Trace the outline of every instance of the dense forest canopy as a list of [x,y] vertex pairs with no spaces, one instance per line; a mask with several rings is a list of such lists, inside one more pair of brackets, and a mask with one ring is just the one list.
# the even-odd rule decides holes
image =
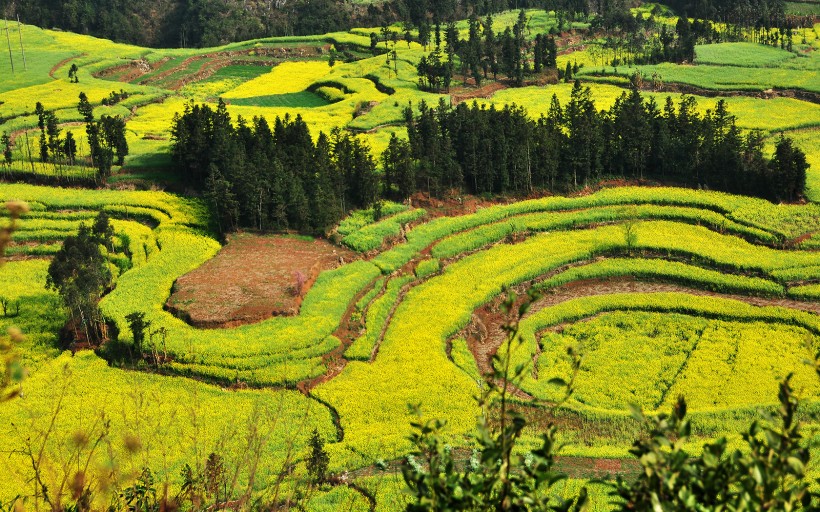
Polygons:
[[[569,17],[596,14],[604,27],[620,25],[629,17],[629,8],[641,2],[632,0],[387,0],[371,3],[342,2],[330,0],[150,0],[139,2],[127,2],[123,0],[0,0],[0,10],[6,18],[13,19],[19,15],[23,22],[48,28],[52,27],[140,45],[158,47],[204,47],[261,37],[319,34],[349,29],[355,26],[381,26],[403,21],[428,32],[433,25],[466,18],[472,15],[481,16],[505,10],[535,7],[564,12]],[[679,0],[667,2],[679,12],[706,19],[729,21],[746,26],[782,26],[784,15],[784,2],[780,0],[731,0],[726,2]]]
[[777,201],[794,201],[802,197],[808,167],[804,153],[782,136],[770,161],[763,154],[764,138],[758,131],[742,134],[722,99],[702,116],[693,97],[685,96],[677,105],[670,97],[660,106],[651,98],[646,102],[636,87],[621,96],[610,110],[598,110],[589,90],[576,81],[569,102],[562,106],[554,95],[548,114],[533,121],[522,108],[511,105],[500,109],[462,103],[454,107],[441,102],[433,109],[422,102],[418,114],[408,107],[405,113],[409,142],[393,136],[382,158],[384,172],[380,178],[368,145],[346,132],[320,133],[315,144],[303,119],[276,119],[273,128],[262,118],[232,120],[223,102],[214,110],[207,105],[188,104],[182,115],[175,116],[172,134],[174,160],[183,183],[202,189],[215,213],[220,233],[243,227],[262,229],[293,229],[308,233],[324,233],[351,209],[375,206],[381,197],[402,200],[419,191],[440,196],[455,191],[477,194],[522,194],[571,191],[608,177],[663,182],[751,195]]
[[[576,82],[569,102],[563,106],[554,95],[548,114],[536,120],[530,119],[524,110],[513,105],[499,109],[461,103],[453,108],[441,102],[435,109],[422,105],[418,116],[408,110],[406,117],[409,145],[404,161],[386,162],[385,169],[410,168],[415,172],[415,186],[436,195],[453,188],[476,194],[528,194],[534,190],[569,191],[607,177],[658,181],[756,196],[778,201],[794,201],[803,194],[807,166],[805,156],[785,138],[779,140],[774,158],[768,162],[763,154],[763,137],[759,132],[741,133],[722,99],[703,115],[698,114],[695,98],[687,95],[677,105],[669,96],[663,106],[651,98],[647,102],[636,88],[622,95],[610,110],[597,110],[590,91]],[[387,155],[391,156],[406,143],[393,138]],[[402,181],[386,171],[386,192],[395,189],[391,180]]]
[[244,227],[266,230],[294,229],[306,233],[324,233],[352,208],[367,208],[375,202],[378,191],[376,167],[368,146],[346,132],[336,129],[328,136],[322,132],[315,144],[302,117],[277,119],[271,127],[263,117],[254,118],[250,123],[239,117],[234,125],[224,103],[220,101],[216,109],[203,105],[188,104],[181,115],[175,116],[172,132],[172,154],[180,176],[187,185],[202,189],[214,212],[218,230],[224,232]]
[[359,4],[334,0],[151,0],[136,2],[120,0],[0,0],[0,12],[12,20],[18,14],[23,22],[46,27],[53,27],[140,45],[159,47],[204,47],[260,37],[316,34],[349,29],[354,26],[380,26],[400,21],[419,23],[425,20],[452,20],[464,18],[470,13],[483,14],[507,9],[541,6],[541,2],[533,0],[390,0],[368,4]]

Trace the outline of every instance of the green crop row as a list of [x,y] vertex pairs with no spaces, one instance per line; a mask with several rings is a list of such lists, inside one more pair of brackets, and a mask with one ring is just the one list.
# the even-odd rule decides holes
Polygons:
[[76,233],[76,229],[72,230],[39,229],[35,230],[15,231],[12,235],[12,240],[17,243],[26,242],[45,242],[58,240],[61,241],[68,236]]
[[29,215],[26,215],[25,221],[20,223],[16,233],[31,231],[40,231],[44,230],[51,231],[61,231],[76,232],[81,222],[85,222],[88,227],[94,219],[59,218],[61,217],[51,218],[29,218]]
[[18,245],[11,245],[6,248],[6,256],[52,256],[58,252],[62,246],[61,242],[57,243],[32,244]]
[[820,284],[813,284],[809,285],[796,286],[789,289],[787,294],[791,297],[802,300],[809,300],[816,301],[820,300]]
[[[89,225],[97,215],[97,211],[46,211],[45,206],[41,203],[29,203],[30,211],[25,214],[26,226],[30,224],[32,220],[48,219],[59,220],[89,221]],[[3,217],[3,212],[0,212],[0,217]],[[34,208],[35,204],[39,209]],[[20,226],[20,228],[24,228],[25,226]]]
[[407,234],[407,242],[381,254],[372,260],[385,273],[389,273],[405,264],[421,250],[448,236],[487,224],[498,222],[514,216],[532,213],[621,205],[644,204],[699,208],[721,213],[730,221],[773,234],[779,237],[791,237],[810,231],[820,217],[820,205],[776,205],[760,199],[747,198],[716,192],[695,191],[675,188],[644,188],[624,187],[613,189],[605,189],[591,195],[571,198],[557,196],[485,208],[473,214],[457,217],[441,217],[416,227]]
[[[346,218],[342,220],[337,229],[338,233],[345,236],[349,235],[377,221],[374,218],[374,211],[371,207],[370,209],[357,210],[350,213]],[[382,216],[389,216],[405,211],[409,208],[402,204],[390,202],[385,202],[382,207]]]
[[105,210],[114,211],[119,208],[156,210],[168,216],[172,222],[197,227],[206,227],[208,223],[207,207],[202,202],[177,196],[163,192],[147,191],[84,190],[37,186],[21,184],[2,184],[0,188],[0,200],[18,200],[46,205],[48,210]]
[[415,274],[418,279],[423,279],[437,272],[442,268],[438,259],[433,258],[431,259],[426,259],[419,262],[415,269]]
[[345,352],[346,357],[351,360],[370,361],[375,346],[388,319],[388,315],[398,299],[402,287],[413,280],[413,276],[401,276],[392,278],[388,281],[383,293],[370,304],[365,315],[365,333],[358,337]]
[[642,259],[612,258],[569,269],[553,276],[538,284],[538,288],[544,290],[581,280],[594,279],[604,279],[625,276],[633,276],[637,278],[670,281],[693,287],[724,293],[737,293],[768,296],[781,296],[785,294],[784,286],[765,279],[723,273],[678,262],[656,259]]
[[685,84],[712,90],[726,90],[763,91],[769,89],[800,89],[812,92],[820,92],[820,87],[816,79],[816,71],[808,69],[764,68],[714,65],[682,66],[671,63],[663,63],[655,65],[643,65],[634,67],[604,68],[606,76],[601,77],[589,75],[602,69],[596,66],[581,72],[587,79],[605,81],[611,77],[628,78],[638,69],[644,76],[651,76],[656,73],[663,77],[664,82]]
[[735,43],[727,43],[700,45],[695,48],[697,64],[709,64],[759,68],[764,67],[775,67],[787,60],[795,59],[797,54],[781,49],[761,44],[739,42]]
[[366,252],[371,250],[380,248],[388,237],[394,237],[399,235],[403,226],[426,215],[425,209],[413,209],[407,211],[401,212],[372,224],[368,224],[352,232],[343,238],[342,242],[347,246],[356,251],[361,252]]
[[591,224],[639,219],[666,219],[706,225],[714,229],[773,244],[777,238],[769,233],[759,229],[739,224],[714,211],[685,207],[645,205],[634,206],[615,206],[595,207],[579,211],[538,213],[511,217],[501,222],[486,225],[448,237],[432,247],[432,254],[441,258],[451,258],[463,253],[475,250],[489,244],[501,241],[520,232],[533,231],[544,231],[584,227]]
[[365,310],[375,297],[380,294],[384,286],[385,278],[383,277],[378,279],[377,279],[369,291],[362,296],[356,303],[356,311],[360,313]]

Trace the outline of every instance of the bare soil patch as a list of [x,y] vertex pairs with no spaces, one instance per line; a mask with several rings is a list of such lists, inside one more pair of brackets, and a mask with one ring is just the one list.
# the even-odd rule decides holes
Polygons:
[[[205,328],[231,327],[260,321],[273,316],[297,314],[304,296],[322,271],[335,268],[343,261],[347,262],[356,257],[353,253],[324,241],[284,235],[266,236],[241,233],[230,237],[226,246],[211,260],[176,281],[173,292],[166,304],[166,308],[196,327]],[[305,277],[301,292],[297,289],[297,272]]]
[[478,88],[466,86],[460,87],[455,87],[451,89],[451,101],[453,105],[466,101],[479,98],[488,99],[493,96],[496,92],[507,88],[507,85],[499,81],[491,81]]
[[[307,46],[263,48],[217,52],[192,56],[184,60],[178,65],[140,81],[140,85],[158,85],[170,90],[177,90],[191,83],[205,80],[221,69],[231,65],[252,65],[272,67],[284,60],[306,58],[327,53],[330,49],[330,45],[326,44],[321,46]],[[153,63],[149,63],[143,59],[135,60],[97,72],[94,76],[123,82],[132,82],[156,70],[171,58],[165,58]],[[206,61],[198,71],[189,73],[181,73],[199,61]],[[173,75],[182,75],[163,85],[159,84]]]

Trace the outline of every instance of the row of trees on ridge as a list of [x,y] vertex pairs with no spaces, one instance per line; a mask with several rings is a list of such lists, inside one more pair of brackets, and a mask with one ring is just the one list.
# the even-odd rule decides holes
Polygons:
[[207,105],[188,104],[181,115],[175,115],[172,130],[172,157],[185,183],[203,190],[215,213],[219,231],[224,232],[244,227],[266,230],[294,229],[306,233],[324,233],[352,209],[369,207],[376,203],[379,192],[379,180],[375,162],[367,145],[349,133],[336,129],[329,136],[321,132],[315,144],[301,116],[277,118],[272,128],[263,117],[256,117],[249,123],[240,116],[234,124],[222,101],[215,109]]
[[453,108],[442,101],[435,109],[421,103],[418,114],[407,108],[405,114],[409,141],[393,137],[384,156],[385,194],[404,198],[419,189],[438,196],[454,189],[476,194],[528,194],[538,190],[564,193],[606,178],[647,179],[761,197],[776,201],[793,201],[802,196],[808,166],[803,153],[786,137],[778,141],[774,158],[768,161],[763,154],[764,140],[760,132],[742,134],[722,99],[713,109],[700,116],[694,97],[684,96],[677,105],[670,97],[662,107],[651,98],[646,102],[636,87],[621,96],[610,110],[597,110],[590,91],[576,80],[569,103],[562,105],[554,95],[546,115],[534,121],[521,107],[507,106],[500,109],[462,103]]

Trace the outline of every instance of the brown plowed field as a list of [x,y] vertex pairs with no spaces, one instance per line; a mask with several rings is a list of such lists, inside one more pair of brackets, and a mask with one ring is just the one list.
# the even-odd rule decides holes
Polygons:
[[[179,278],[175,284],[174,291],[166,304],[167,308],[196,327],[205,328],[231,327],[260,321],[275,315],[292,315],[298,313],[302,298],[323,270],[336,268],[342,259],[347,262],[354,258],[353,253],[322,240],[312,240],[291,236],[265,236],[249,234],[237,234],[230,237],[228,242],[216,256],[197,269]],[[297,271],[307,278],[301,295],[295,291]]]

